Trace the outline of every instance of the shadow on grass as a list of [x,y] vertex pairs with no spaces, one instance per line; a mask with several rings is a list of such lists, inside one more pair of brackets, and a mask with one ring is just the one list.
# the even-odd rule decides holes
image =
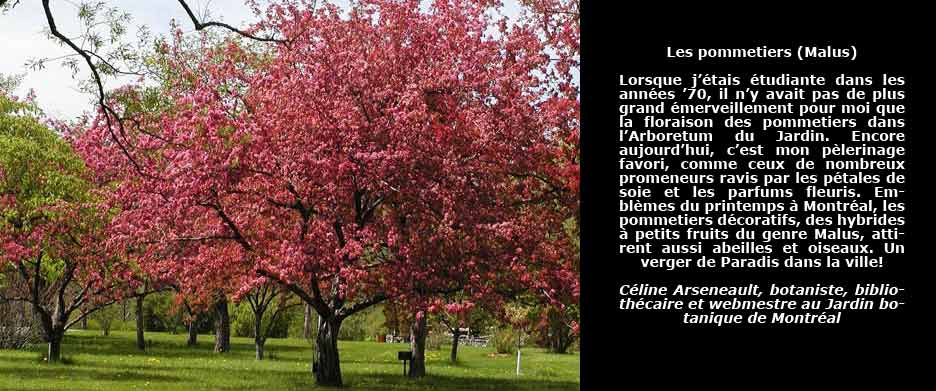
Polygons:
[[[379,374],[360,375],[353,373],[343,373],[345,384],[343,388],[332,388],[316,387],[312,373],[307,372],[301,373],[293,372],[294,376],[278,377],[277,380],[289,385],[288,389],[295,390],[332,390],[371,391],[424,391],[428,390],[467,391],[489,390],[496,391],[576,391],[580,390],[580,384],[575,382],[525,378],[489,378],[473,377],[469,378],[439,375],[431,375],[418,379],[411,379],[401,375]],[[282,375],[284,372],[267,370],[253,370],[252,374],[262,377],[272,375]],[[240,390],[244,388],[234,386],[216,388],[227,390]]]
[[[26,384],[36,380],[49,380],[64,384],[87,382],[111,382],[105,389],[126,389],[131,383],[151,382],[158,389],[199,389],[194,387],[209,387],[214,390],[272,389],[295,390],[329,390],[314,386],[314,379],[308,368],[312,348],[304,345],[268,344],[267,351],[279,356],[277,361],[301,363],[303,365],[255,365],[252,358],[254,346],[251,342],[237,341],[232,346],[234,352],[223,355],[213,353],[211,339],[205,337],[197,347],[186,347],[183,338],[176,340],[157,335],[144,355],[136,349],[131,335],[108,336],[71,334],[66,337],[64,354],[75,359],[72,365],[36,365],[45,346],[29,348],[35,355],[6,356],[1,361],[15,362],[12,368],[0,366],[0,379],[11,379],[12,383],[1,381],[0,391],[16,383]],[[481,360],[453,363],[446,361],[432,362],[429,376],[421,379],[410,379],[402,376],[400,362],[393,360],[395,351],[406,346],[349,345],[350,349],[341,353],[346,389],[356,391],[418,391],[435,390],[458,391],[490,390],[519,391],[577,391],[581,386],[564,372],[549,368],[530,371],[528,375],[516,377],[505,375],[502,368],[492,372],[495,362]],[[86,385],[73,384],[75,390],[105,391],[97,388],[79,388]],[[216,359],[227,358],[220,366]],[[186,359],[198,359],[198,361],[182,361]]]
[[26,371],[15,368],[0,368],[0,377],[11,379],[33,380],[37,378],[74,380],[83,381],[91,380],[98,381],[130,381],[173,382],[179,382],[183,379],[178,377],[135,370],[129,370],[115,371],[111,368],[93,369],[81,366],[49,365]]
[[[132,342],[122,338],[110,336],[82,335],[66,335],[65,345],[83,353],[120,355],[127,354],[140,354],[145,352],[140,352]],[[147,339],[147,348],[146,353],[153,353],[158,354],[171,352],[173,356],[178,356],[180,352],[185,352],[184,356],[198,357],[216,355],[213,349],[213,341],[206,340],[193,347],[186,346],[183,340],[169,342],[162,340]],[[305,353],[312,351],[312,347],[285,345],[268,342],[265,349],[269,352],[274,352],[278,354]],[[238,353],[248,353],[253,354],[256,346],[252,343],[233,342],[231,346],[232,351]]]
[[[409,390],[414,391],[435,390],[458,391],[492,390],[505,391],[572,391],[581,389],[577,382],[548,380],[540,378],[492,378],[437,375],[431,374],[421,379],[411,379],[398,374],[358,374],[347,371],[344,375],[347,389],[358,391],[384,391],[388,390],[401,391]],[[48,365],[28,370],[12,368],[0,368],[0,377],[25,381],[40,379],[76,381],[180,383],[192,380],[166,374],[162,372],[194,370],[195,372],[211,370],[209,368],[185,367],[151,368],[143,369],[115,363],[108,365],[79,363],[75,365]],[[313,375],[307,371],[267,369],[252,368],[249,373],[252,377],[288,383],[290,390],[328,389],[315,387]],[[225,389],[236,390],[243,389],[243,385],[229,386],[214,385],[212,389]]]
[[533,379],[520,377],[516,378],[482,378],[478,377],[466,378],[431,374],[419,379],[410,379],[401,375],[377,374],[370,374],[366,376],[351,376],[346,382],[346,388],[357,390],[375,391],[380,390],[423,390],[430,389],[435,390],[458,391],[492,390],[503,391],[567,391],[580,389],[579,383],[564,381],[555,381],[540,379]]

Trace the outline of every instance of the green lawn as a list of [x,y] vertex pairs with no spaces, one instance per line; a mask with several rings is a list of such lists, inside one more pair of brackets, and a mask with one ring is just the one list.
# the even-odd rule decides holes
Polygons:
[[[147,333],[151,345],[145,354],[136,351],[133,332],[117,332],[108,337],[100,337],[95,331],[68,332],[63,347],[64,364],[49,365],[42,362],[42,345],[23,351],[0,350],[0,390],[67,390],[71,391],[138,390],[307,390],[316,388],[309,369],[312,352],[309,342],[296,339],[271,339],[267,344],[268,360],[255,362],[252,339],[236,338],[232,339],[233,351],[222,356],[211,352],[213,342],[210,336],[202,335],[196,348],[185,348],[185,335],[171,335],[163,333]],[[343,377],[347,388],[354,390],[579,390],[579,355],[551,355],[537,349],[523,349],[522,376],[515,376],[515,356],[493,356],[491,348],[460,347],[458,365],[448,363],[448,347],[427,352],[428,378],[414,380],[402,377],[402,364],[396,360],[396,351],[407,349],[407,345],[366,342],[340,342]]]

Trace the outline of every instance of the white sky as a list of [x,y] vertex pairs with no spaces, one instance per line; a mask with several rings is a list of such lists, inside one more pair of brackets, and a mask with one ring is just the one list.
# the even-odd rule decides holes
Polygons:
[[[57,63],[48,63],[44,69],[36,71],[29,70],[25,65],[32,58],[52,58],[71,53],[68,49],[47,38],[43,32],[46,25],[44,13],[40,1],[22,0],[18,6],[0,17],[0,74],[9,75],[26,73],[26,77],[17,92],[22,94],[31,89],[36,92],[38,102],[48,115],[62,119],[71,119],[92,108],[91,97],[78,91],[77,81],[72,78],[71,71]],[[138,25],[146,25],[155,35],[168,33],[170,21],[175,18],[182,27],[191,29],[191,24],[183,10],[176,1],[164,0],[108,0],[108,5],[118,6],[132,15],[134,27],[128,29],[128,37],[135,37]],[[254,20],[251,10],[238,0],[191,0],[190,5],[197,14],[201,14],[208,5],[214,17],[239,26]],[[67,35],[77,30],[76,2],[65,0],[53,0],[51,5],[59,29]],[[79,78],[88,78],[88,73],[75,76]],[[83,66],[81,71],[86,72],[87,68]]]
[[[50,63],[42,70],[29,70],[25,65],[30,59],[43,58],[52,58],[72,53],[68,49],[47,38],[43,32],[46,25],[45,16],[39,0],[21,0],[19,5],[0,17],[0,75],[27,74],[17,93],[22,94],[30,90],[35,91],[39,105],[49,116],[60,119],[72,119],[93,108],[92,97],[78,91],[77,81],[72,78],[71,71],[57,63]],[[175,19],[185,31],[193,30],[190,20],[175,0],[108,0],[107,5],[116,6],[131,14],[134,26],[128,28],[127,39],[133,39],[139,25],[146,25],[155,36],[168,33],[171,20]],[[255,20],[254,16],[243,0],[190,0],[189,3],[195,13],[201,15],[207,9],[215,20],[221,20],[235,26],[243,26]],[[59,30],[69,36],[77,32],[77,0],[53,0],[51,5]],[[516,2],[508,1],[508,15],[517,13]],[[88,78],[87,68],[83,64],[78,78]]]

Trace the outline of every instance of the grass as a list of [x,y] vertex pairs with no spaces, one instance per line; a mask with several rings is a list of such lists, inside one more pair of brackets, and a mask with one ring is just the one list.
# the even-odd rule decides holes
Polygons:
[[[267,344],[268,359],[261,362],[255,361],[252,339],[232,338],[232,352],[220,356],[212,352],[212,336],[202,335],[196,348],[185,347],[185,335],[171,335],[163,333],[146,333],[149,346],[145,354],[136,350],[133,332],[117,332],[108,337],[103,337],[92,331],[75,331],[67,334],[63,347],[63,364],[47,364],[42,361],[43,345],[20,351],[0,350],[0,391],[15,390],[67,390],[71,391],[140,390],[305,390],[317,389],[310,371],[312,348],[309,342],[297,339],[270,339]],[[449,364],[447,346],[427,353],[428,378],[410,379],[402,377],[402,363],[396,360],[397,351],[406,350],[408,345],[341,341],[340,346],[343,377],[347,390],[407,390],[412,391],[435,390],[502,390],[506,391],[541,390],[579,390],[579,356],[575,354],[564,355],[548,354],[540,349],[523,349],[522,376],[515,375],[516,356],[495,356],[492,348],[459,347],[459,364]]]

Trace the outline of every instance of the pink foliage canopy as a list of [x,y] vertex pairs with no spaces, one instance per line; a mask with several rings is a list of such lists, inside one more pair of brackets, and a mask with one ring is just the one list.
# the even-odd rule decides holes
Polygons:
[[[346,316],[374,302],[453,289],[465,290],[480,300],[497,296],[500,291],[533,287],[537,292],[577,291],[578,273],[570,263],[568,245],[556,235],[564,220],[577,215],[578,97],[568,91],[571,76],[560,67],[564,80],[557,80],[552,43],[532,21],[511,26],[489,12],[498,3],[461,0],[439,0],[424,8],[417,0],[364,0],[346,13],[328,4],[313,10],[302,2],[285,2],[270,7],[261,25],[290,41],[263,51],[234,40],[191,57],[177,41],[164,48],[173,73],[163,92],[171,107],[155,113],[134,113],[118,143],[111,139],[101,116],[73,143],[102,181],[113,182],[110,203],[120,211],[111,227],[110,247],[136,249],[140,264],[152,275],[173,278],[185,292],[205,295],[222,288],[240,296],[269,278],[289,286],[319,312]],[[123,156],[119,146],[126,146],[132,159]]]

